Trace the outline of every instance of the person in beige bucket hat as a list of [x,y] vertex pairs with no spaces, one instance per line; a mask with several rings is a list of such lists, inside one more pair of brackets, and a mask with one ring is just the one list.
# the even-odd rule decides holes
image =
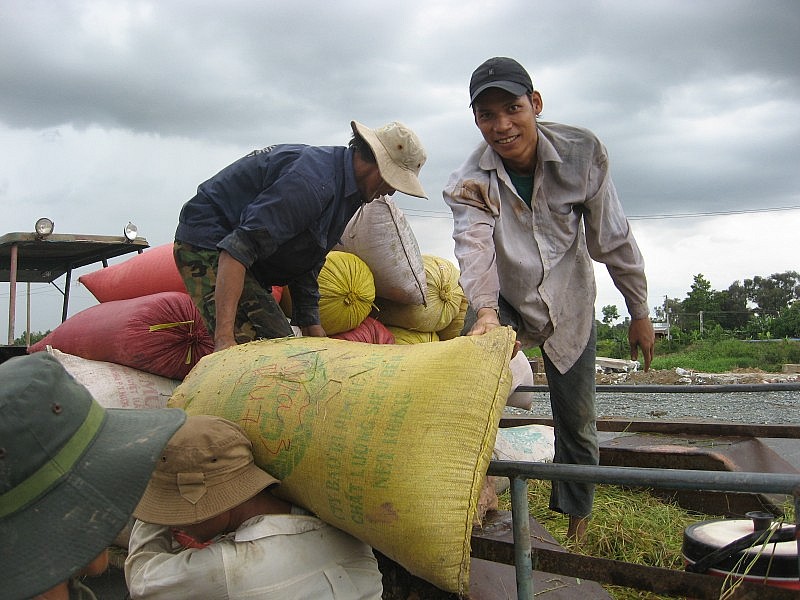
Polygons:
[[[320,321],[318,276],[327,255],[339,242],[346,227],[362,205],[382,196],[391,196],[396,190],[416,197],[427,197],[418,176],[427,156],[418,136],[407,125],[394,121],[375,129],[351,120],[352,137],[346,147],[281,144],[257,150],[237,160],[198,186],[196,195],[183,205],[175,235],[174,255],[178,270],[214,341],[216,351],[257,339],[294,336],[293,325],[305,336],[326,336]],[[272,287],[288,286],[291,298],[292,318],[288,321],[271,293]]]
[[155,524],[175,526],[191,525],[208,520],[251,499],[270,486],[279,483],[276,479],[255,465],[249,441],[237,425],[218,417],[199,416],[190,418],[168,443],[139,503],[133,513],[136,518]]
[[272,494],[279,481],[254,464],[251,442],[239,425],[218,416],[191,415],[165,446],[146,489],[133,514],[137,519],[132,528],[124,570],[131,599],[160,599],[257,597],[263,599],[379,599],[382,594],[382,577],[371,547]]

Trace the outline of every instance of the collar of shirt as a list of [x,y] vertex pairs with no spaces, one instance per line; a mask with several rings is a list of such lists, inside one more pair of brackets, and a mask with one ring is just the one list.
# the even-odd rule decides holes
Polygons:
[[350,147],[347,147],[344,157],[345,168],[344,171],[345,176],[344,183],[344,190],[345,196],[349,197],[355,194],[360,194],[356,182],[353,161],[354,149]]
[[234,542],[246,542],[277,535],[288,535],[302,533],[322,528],[327,525],[318,518],[309,515],[289,514],[272,514],[268,515],[259,515],[251,518],[241,524],[234,534]]

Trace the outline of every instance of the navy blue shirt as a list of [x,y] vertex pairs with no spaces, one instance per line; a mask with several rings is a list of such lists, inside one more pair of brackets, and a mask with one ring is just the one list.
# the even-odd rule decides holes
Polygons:
[[175,239],[201,248],[225,250],[247,267],[264,287],[288,284],[292,297],[293,323],[302,326],[319,323],[317,277],[327,254],[338,242],[346,226],[363,201],[356,184],[353,168],[353,150],[345,147],[320,147],[301,145],[276,145],[250,154],[236,161],[200,185],[196,195],[182,207]]

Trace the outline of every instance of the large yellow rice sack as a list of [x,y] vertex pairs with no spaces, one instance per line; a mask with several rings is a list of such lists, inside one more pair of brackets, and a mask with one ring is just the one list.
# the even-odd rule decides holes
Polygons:
[[371,312],[375,298],[375,286],[373,276],[367,264],[357,256],[346,252],[333,251],[329,253],[318,277],[320,296],[319,308],[320,312],[320,321],[327,334],[331,335],[351,330],[359,326]]
[[471,529],[482,484],[493,451],[499,421],[511,384],[509,363],[515,337],[512,329],[502,326],[482,336],[464,336],[443,343],[411,345],[378,345],[325,338],[287,338],[252,342],[209,355],[200,361],[176,390],[168,405],[185,409],[188,414],[213,414],[240,424],[253,443],[256,463],[282,481],[280,492],[291,501],[307,508],[325,521],[358,537],[414,574],[447,591],[464,594],[469,590],[470,543]]
[[386,325],[391,325],[417,331],[436,332],[446,328],[458,314],[464,293],[458,282],[460,273],[457,268],[451,261],[432,255],[422,255],[426,278],[426,305],[414,305],[402,304],[378,297],[376,303],[379,309],[377,319]]

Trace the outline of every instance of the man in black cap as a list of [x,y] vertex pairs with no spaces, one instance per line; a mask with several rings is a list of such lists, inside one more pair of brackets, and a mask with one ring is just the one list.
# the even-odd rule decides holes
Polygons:
[[0,583],[3,598],[14,600],[36,597],[51,600],[74,598],[93,599],[95,595],[77,579],[81,576],[101,574],[108,565],[107,548],[126,525],[143,492],[163,448],[185,420],[185,413],[179,409],[105,409],[94,400],[87,389],[75,381],[52,355],[41,352],[11,359],[0,365],[0,533]]
[[[650,368],[655,338],[649,314],[643,259],[624,214],[609,173],[606,149],[591,132],[580,128],[537,120],[544,104],[527,71],[514,59],[494,56],[474,70],[470,83],[470,106],[484,141],[450,177],[443,195],[453,214],[455,251],[461,269],[461,283],[470,306],[463,331],[476,336],[501,325],[512,325],[524,347],[541,346],[550,393],[556,438],[555,462],[597,465],[599,456],[595,419],[595,365],[596,343],[594,305],[596,293],[592,259],[605,264],[631,315],[629,338],[632,360],[641,348],[645,370]],[[594,485],[553,481],[550,509],[570,515],[568,534],[575,539],[582,539],[593,503]]]

